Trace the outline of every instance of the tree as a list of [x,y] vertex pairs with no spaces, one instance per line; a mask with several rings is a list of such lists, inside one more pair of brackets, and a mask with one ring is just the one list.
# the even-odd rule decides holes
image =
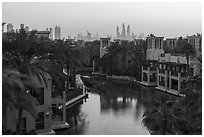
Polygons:
[[17,125],[16,124],[17,133],[21,134],[21,121],[22,109],[26,110],[27,111],[35,118],[37,118],[37,107],[38,103],[35,99],[35,98],[30,95],[26,92],[26,89],[31,88],[35,90],[36,90],[31,81],[26,75],[21,74],[17,71],[7,68],[3,67],[2,72],[2,123],[4,131],[3,132],[7,130],[6,128],[7,118],[7,110],[10,106],[10,108],[15,108],[19,109]]
[[185,97],[181,97],[174,99],[176,100],[166,99],[162,99],[160,102],[162,103],[156,103],[156,104],[152,109],[145,112],[144,111],[143,118],[144,116],[143,122],[144,124],[148,129],[151,134],[185,134],[189,135],[196,134],[202,134],[202,78],[201,73],[197,75],[189,78],[186,82],[187,87],[180,92],[187,93]]
[[177,46],[174,50],[174,53],[178,53],[184,55],[185,55],[187,62],[188,66],[189,64],[190,66],[189,61],[190,56],[194,56],[196,54],[195,49],[192,45],[189,44],[187,40],[182,38],[183,37],[179,37],[178,41]]
[[[40,83],[44,82],[47,86],[45,75],[49,74],[57,83],[59,85],[63,86],[63,82],[66,78],[62,71],[63,67],[63,64],[62,64],[60,59],[54,53],[52,49],[54,43],[51,40],[47,39],[40,39],[36,37],[36,31],[32,31],[32,32],[28,34],[23,30],[19,30],[21,31],[16,33],[9,39],[3,39],[2,50],[3,58],[2,56],[3,61],[3,65],[4,67],[9,68],[18,72],[22,75],[26,75],[29,79],[31,79],[36,76]],[[21,119],[22,115],[22,111],[24,107],[22,102],[23,98],[27,96],[24,89],[23,90],[20,95],[19,93],[16,103],[17,105],[19,102],[18,109],[18,121],[17,128],[20,132]],[[5,90],[9,90],[6,87]]]

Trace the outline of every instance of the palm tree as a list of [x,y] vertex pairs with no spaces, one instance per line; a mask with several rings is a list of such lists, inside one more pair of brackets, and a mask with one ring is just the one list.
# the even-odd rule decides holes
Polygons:
[[[20,32],[15,34],[12,39],[3,39],[2,49],[3,59],[3,66],[9,68],[11,68],[19,72],[20,74],[28,76],[31,79],[36,76],[40,83],[44,82],[47,86],[45,75],[49,74],[52,78],[56,81],[57,85],[63,86],[63,82],[66,78],[62,71],[63,67],[63,64],[62,64],[60,59],[56,57],[56,56],[52,50],[51,50],[54,44],[53,42],[47,39],[41,40],[43,39],[39,39],[36,37],[36,33],[37,32],[33,31],[29,34],[24,31],[25,30],[20,30]],[[19,119],[19,121],[17,125],[19,131],[19,127],[21,124],[21,120],[23,107],[18,107],[19,109],[18,113]],[[28,94],[19,94],[18,98],[23,97]],[[17,103],[21,103],[18,106],[24,105],[22,103],[17,101]]]
[[2,70],[2,123],[4,131],[6,131],[7,125],[6,127],[7,121],[7,110],[10,106],[10,108],[15,108],[19,109],[17,125],[16,124],[17,133],[21,133],[21,121],[22,109],[26,110],[27,111],[35,118],[37,118],[37,107],[38,103],[35,99],[35,98],[30,95],[25,90],[29,88],[37,90],[33,86],[30,79],[25,75],[21,74],[17,71],[7,68],[3,67]]
[[174,134],[175,130],[174,127],[176,118],[173,114],[173,107],[174,101],[170,99],[167,99],[169,98],[165,96],[160,98],[162,99],[160,100],[155,101],[152,105],[153,106],[152,109],[148,110],[143,113],[143,117],[142,123],[146,126],[150,133],[151,134],[158,134],[163,135],[170,134]]

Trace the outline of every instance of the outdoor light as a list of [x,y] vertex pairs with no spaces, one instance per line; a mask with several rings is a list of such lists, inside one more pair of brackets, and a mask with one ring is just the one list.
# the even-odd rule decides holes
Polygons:
[[47,119],[49,116],[49,112],[46,113]]

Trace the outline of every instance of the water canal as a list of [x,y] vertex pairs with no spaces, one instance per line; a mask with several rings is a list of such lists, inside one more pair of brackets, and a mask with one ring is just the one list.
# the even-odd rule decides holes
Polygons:
[[151,108],[151,105],[153,101],[157,100],[161,97],[166,96],[171,96],[164,93],[156,90],[153,88],[149,88],[141,86],[137,84],[120,83],[108,80],[98,81],[98,84],[94,84],[89,93],[89,97],[68,108],[67,109],[67,121],[70,125],[69,129],[57,131],[56,134],[63,134],[94,135],[138,135],[149,134],[147,128],[143,126],[142,121],[142,116],[144,111]]

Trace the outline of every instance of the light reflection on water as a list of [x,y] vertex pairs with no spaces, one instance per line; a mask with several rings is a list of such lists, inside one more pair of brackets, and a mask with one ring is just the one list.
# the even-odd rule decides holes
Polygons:
[[138,135],[149,134],[148,130],[144,127],[142,123],[141,124],[143,112],[150,107],[149,104],[156,99],[158,99],[163,93],[156,91],[152,89],[145,88],[138,85],[129,85],[123,84],[123,85],[111,82],[106,82],[103,86],[95,85],[91,90],[89,94],[89,98],[85,100],[82,100],[79,104],[75,105],[67,110],[67,121],[71,127],[66,130],[57,131],[57,134],[77,134],[100,135]]

